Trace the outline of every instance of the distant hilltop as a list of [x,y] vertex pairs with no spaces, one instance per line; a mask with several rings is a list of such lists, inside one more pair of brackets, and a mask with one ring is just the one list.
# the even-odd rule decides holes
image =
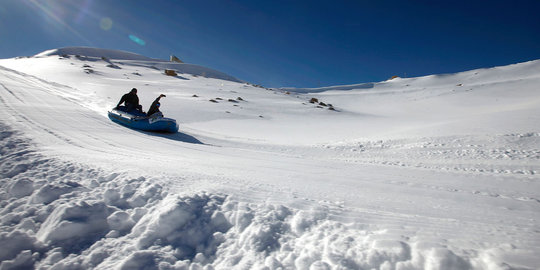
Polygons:
[[427,78],[433,78],[433,84],[438,86],[446,84],[447,85],[458,84],[455,86],[463,86],[463,81],[467,81],[472,79],[481,80],[492,82],[497,82],[507,80],[512,80],[514,76],[532,77],[539,75],[540,65],[540,60],[535,60],[503,66],[499,66],[488,68],[483,68],[454,73],[428,75],[419,77],[402,78],[397,76],[393,76],[386,81],[344,85],[331,86],[314,88],[306,88],[284,87],[278,89],[285,91],[299,93],[317,93],[331,91],[368,90],[386,84],[401,84],[405,87],[412,85],[417,81]]
[[[141,63],[137,63],[137,65],[145,66],[149,68],[174,71],[174,73],[184,73],[211,78],[243,83],[243,81],[224,73],[213,69],[198,65],[185,63],[175,56],[171,54],[170,61],[161,59],[155,59],[127,51],[97,48],[87,47],[66,47],[62,48],[48,50],[32,56],[36,58],[55,56],[65,57],[72,56],[77,56],[87,58],[81,60],[86,60],[97,61],[102,60],[109,61],[114,60],[115,62],[130,61],[141,61]],[[130,64],[125,62],[124,64]]]
[[43,57],[57,55],[77,55],[89,57],[95,57],[99,58],[104,57],[109,59],[122,60],[128,60],[151,61],[164,61],[166,60],[153,59],[145,56],[130,52],[118,50],[105,49],[88,47],[64,47],[45,51],[34,56],[35,57]]

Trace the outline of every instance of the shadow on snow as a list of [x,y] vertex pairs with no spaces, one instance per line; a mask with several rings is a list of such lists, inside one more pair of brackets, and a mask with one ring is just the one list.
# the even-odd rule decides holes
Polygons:
[[175,133],[161,132],[151,131],[153,132],[147,131],[140,131],[142,132],[149,135],[160,137],[164,138],[183,142],[187,143],[198,144],[205,144],[196,138],[190,135],[180,132]]

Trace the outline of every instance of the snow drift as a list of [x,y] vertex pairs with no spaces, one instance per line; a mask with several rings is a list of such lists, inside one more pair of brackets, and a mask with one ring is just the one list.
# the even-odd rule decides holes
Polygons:
[[[199,67],[151,59],[129,53],[91,48],[71,48],[42,53],[37,57],[0,60],[0,247],[0,269],[538,269],[539,236],[540,108],[540,61],[453,74],[399,79],[378,83],[299,91],[266,89],[239,82],[227,75]],[[108,120],[106,113],[131,87],[137,87],[143,107],[163,92],[162,112],[180,122],[179,134],[160,134],[130,130]],[[165,76],[164,69],[172,67],[180,72],[177,77]],[[208,72],[206,77],[196,70]]]

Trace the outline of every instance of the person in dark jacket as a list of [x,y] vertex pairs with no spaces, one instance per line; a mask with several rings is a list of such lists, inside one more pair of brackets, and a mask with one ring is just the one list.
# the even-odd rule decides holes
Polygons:
[[163,94],[162,94],[158,97],[157,97],[151,105],[149,110],[148,111],[147,115],[150,116],[156,113],[160,113],[162,115],[159,109],[160,107],[160,102],[159,102],[162,97],[167,97]]
[[142,105],[139,104],[139,99],[137,95],[137,90],[138,89],[134,88],[128,93],[123,95],[120,101],[116,107],[118,108],[122,103],[125,103],[126,110],[129,112],[129,111],[134,110],[134,109],[139,111],[142,112]]

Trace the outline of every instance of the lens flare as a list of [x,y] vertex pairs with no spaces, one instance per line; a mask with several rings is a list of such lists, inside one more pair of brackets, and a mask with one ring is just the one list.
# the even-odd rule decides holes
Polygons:
[[136,36],[131,34],[130,36],[129,34],[129,38],[134,42],[142,46],[144,46],[146,44],[145,41]]
[[105,17],[100,20],[100,28],[103,30],[107,31],[111,29],[113,25],[113,22],[111,18]]

